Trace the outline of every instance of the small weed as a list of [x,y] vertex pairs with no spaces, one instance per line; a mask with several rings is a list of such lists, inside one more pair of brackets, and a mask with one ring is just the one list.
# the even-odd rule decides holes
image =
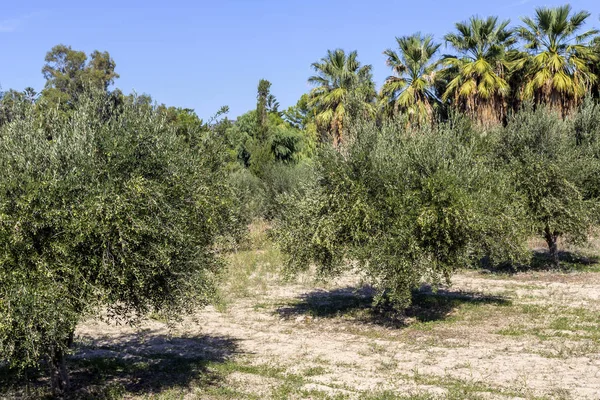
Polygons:
[[311,367],[306,369],[302,371],[302,376],[308,377],[322,375],[328,373],[327,369],[323,368],[325,367],[315,366],[317,367]]

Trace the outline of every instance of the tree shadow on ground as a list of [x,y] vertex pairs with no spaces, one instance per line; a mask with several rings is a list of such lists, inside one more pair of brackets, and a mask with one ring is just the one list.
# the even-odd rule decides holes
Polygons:
[[[586,270],[590,267],[600,263],[600,257],[596,256],[585,256],[576,252],[564,251],[559,251],[559,260],[561,265],[560,269],[567,271],[571,270],[572,271]],[[551,270],[557,270],[552,265],[550,256],[548,251],[540,250],[536,250],[532,252],[532,258],[529,267],[530,270],[540,271]]]
[[[204,387],[218,384],[220,377],[209,369],[211,364],[227,362],[234,355],[238,353],[238,340],[226,337],[204,336],[195,336],[182,338],[169,337],[150,330],[143,333],[95,340],[83,337],[77,341],[74,353],[68,360],[71,388],[68,398],[77,399],[109,399],[132,395],[150,396],[172,389],[188,389],[191,385]],[[28,371],[26,377],[18,375],[13,371],[0,367],[0,375],[7,372],[0,380],[0,396],[7,394],[9,398],[52,398],[48,392],[48,381],[41,371]]]
[[275,311],[281,316],[286,319],[308,316],[315,318],[333,318],[337,317],[348,318],[358,322],[379,324],[384,326],[401,328],[408,325],[407,321],[411,319],[421,322],[437,321],[445,319],[455,310],[465,304],[477,305],[488,304],[503,306],[510,305],[510,300],[502,297],[492,296],[471,292],[453,291],[442,289],[434,291],[429,285],[425,285],[412,293],[412,305],[401,313],[388,305],[374,306],[375,289],[371,286],[355,287],[347,287],[329,291],[319,290],[303,294],[297,302],[280,307]]
[[600,257],[595,255],[583,255],[577,252],[567,251],[559,251],[560,268],[556,268],[553,264],[548,251],[543,249],[536,249],[531,252],[531,258],[529,264],[521,264],[517,265],[508,263],[503,263],[496,265],[491,265],[482,259],[481,266],[483,270],[494,273],[504,273],[511,274],[530,271],[541,272],[550,272],[591,271],[600,270]]

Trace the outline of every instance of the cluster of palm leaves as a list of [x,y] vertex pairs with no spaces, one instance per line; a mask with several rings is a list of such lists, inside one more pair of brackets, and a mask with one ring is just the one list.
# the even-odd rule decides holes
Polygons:
[[411,124],[421,124],[431,122],[436,114],[453,107],[463,112],[482,125],[492,125],[502,122],[509,110],[517,108],[524,101],[547,104],[564,115],[578,105],[587,94],[597,92],[600,73],[600,37],[596,29],[583,30],[591,14],[586,11],[574,12],[569,4],[554,8],[537,8],[533,17],[522,18],[522,24],[514,28],[509,27],[510,20],[501,21],[496,17],[481,18],[472,16],[468,21],[455,23],[455,31],[444,36],[445,45],[454,49],[454,54],[439,55],[440,44],[430,35],[415,34],[396,38],[398,50],[389,49],[384,52],[393,75],[386,79],[378,95],[375,90],[370,65],[360,65],[355,51],[347,54],[342,50],[329,51],[327,56],[312,65],[317,74],[308,80],[315,87],[310,94],[310,105],[314,108],[316,124],[339,140],[342,130],[346,101],[350,93],[382,116],[404,115]]
[[310,106],[318,110],[315,119],[318,126],[325,127],[333,135],[334,144],[341,137],[348,96],[351,94],[370,106],[376,94],[370,65],[362,66],[357,59],[357,52],[353,51],[347,54],[341,49],[329,50],[327,56],[312,65],[317,74],[309,78],[309,82],[315,86],[310,95]]

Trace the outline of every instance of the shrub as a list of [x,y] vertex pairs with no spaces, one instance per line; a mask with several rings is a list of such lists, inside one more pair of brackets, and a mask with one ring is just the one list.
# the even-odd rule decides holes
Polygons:
[[268,202],[265,191],[265,186],[262,180],[246,168],[239,168],[231,173],[230,179],[236,195],[239,200],[240,209],[239,214],[245,217],[245,222],[249,223],[253,220],[263,217],[267,208],[266,202]]
[[304,181],[312,179],[311,170],[311,163],[308,159],[297,164],[273,163],[265,167],[261,178],[257,177],[248,169],[242,169],[232,172],[231,177],[232,183],[239,201],[240,207],[239,214],[243,216],[246,223],[250,223],[253,219],[264,219],[271,220],[277,217],[281,211],[280,198],[290,193],[299,191]]

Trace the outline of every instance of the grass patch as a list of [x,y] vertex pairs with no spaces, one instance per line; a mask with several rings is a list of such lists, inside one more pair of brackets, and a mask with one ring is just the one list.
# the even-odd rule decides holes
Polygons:
[[310,367],[304,370],[303,369],[302,375],[306,377],[316,376],[321,375],[327,374],[329,372],[326,368],[318,366],[314,366],[316,367]]
[[219,311],[226,311],[228,306],[238,299],[256,296],[266,292],[269,286],[281,284],[282,257],[280,251],[267,237],[268,224],[263,221],[258,221],[250,226],[248,237],[241,247],[227,256],[227,267],[222,278],[223,284],[221,288],[216,306]]
[[501,335],[512,336],[532,335],[542,340],[548,340],[554,338],[567,338],[573,340],[591,340],[600,344],[600,314],[594,311],[579,307],[557,307],[534,305],[523,305],[512,313],[515,319],[524,315],[527,317],[525,321],[514,323],[496,332]]
[[[413,371],[412,379],[416,383],[420,385],[434,386],[446,389],[448,393],[442,398],[455,400],[480,399],[488,399],[490,395],[500,395],[510,397],[522,397],[524,393],[510,388],[500,387],[494,386],[479,380],[469,379],[459,379],[448,375],[442,376],[426,374],[422,374],[417,371]],[[534,397],[528,396],[526,397],[531,399]],[[441,397],[432,397],[436,399]]]

